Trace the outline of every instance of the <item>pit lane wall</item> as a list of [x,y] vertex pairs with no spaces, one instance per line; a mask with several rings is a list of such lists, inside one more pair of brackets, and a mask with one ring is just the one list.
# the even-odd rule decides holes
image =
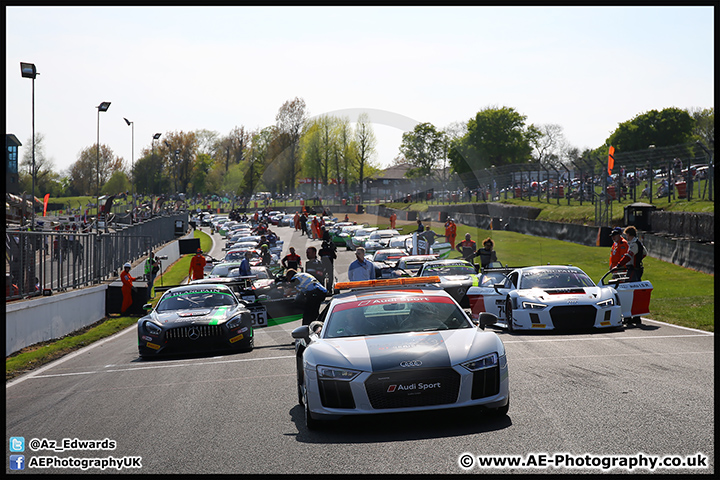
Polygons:
[[[25,347],[49,340],[58,339],[68,334],[98,322],[105,317],[105,303],[107,286],[118,279],[112,279],[112,281],[99,285],[54,294],[47,297],[38,297],[21,301],[6,303],[6,356],[19,351]],[[163,272],[180,258],[178,242],[173,241],[154,251],[158,255],[167,255],[168,259],[161,262]],[[142,258],[131,270],[130,274],[134,277],[144,276],[144,262],[147,258]],[[193,232],[182,238],[192,238]]]
[[[576,243],[589,246],[597,246],[599,227],[534,220],[541,210],[534,207],[513,206],[496,204],[467,204],[458,206],[457,210],[451,205],[430,206],[427,212],[420,212],[419,219],[444,225],[446,217],[451,216],[458,223],[486,230],[492,228],[498,230],[502,229],[526,234]],[[681,238],[666,234],[657,234],[640,231],[641,238],[651,257],[681,266],[714,275],[714,243]],[[412,220],[417,219],[417,213],[390,209],[381,205],[377,206],[366,206],[366,213],[387,217],[394,211],[401,218]],[[483,214],[474,213],[479,211],[488,212]],[[412,218],[406,218],[407,214],[412,214]],[[609,235],[609,228],[604,234]]]

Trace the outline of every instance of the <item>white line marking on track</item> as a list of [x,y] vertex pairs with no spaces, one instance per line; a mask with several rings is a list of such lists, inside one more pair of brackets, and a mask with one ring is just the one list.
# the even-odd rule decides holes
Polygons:
[[186,363],[165,364],[147,365],[125,368],[113,369],[101,371],[97,371],[75,372],[58,374],[36,375],[32,377],[33,379],[44,378],[61,377],[92,374],[99,373],[112,373],[132,371],[137,371],[160,368],[189,367],[195,366],[212,365],[227,363],[233,363],[255,361],[294,358],[296,356],[278,356],[276,357],[250,358],[248,359],[236,359],[220,361],[208,361],[193,363]]
[[92,349],[115,339],[130,332],[136,332],[136,325],[131,325],[125,329],[111,336],[80,349],[48,364],[26,375],[6,383],[6,390],[11,387],[24,381],[30,379],[47,370],[55,367]]
[[621,337],[617,336],[609,337],[594,337],[572,338],[544,339],[520,340],[515,340],[503,341],[504,344],[521,343],[559,342],[574,341],[595,341],[610,340],[614,341],[621,340],[642,340],[655,339],[678,338],[701,337],[710,337],[709,335],[703,334],[698,334],[696,335],[675,335],[653,336]]
[[638,356],[647,356],[670,355],[696,355],[707,354],[714,355],[715,351],[699,351],[697,352],[679,352],[675,353],[671,352],[655,352],[639,353],[617,354],[582,355],[537,357],[512,357],[512,362],[522,361],[523,360],[566,359],[593,358],[625,357]]

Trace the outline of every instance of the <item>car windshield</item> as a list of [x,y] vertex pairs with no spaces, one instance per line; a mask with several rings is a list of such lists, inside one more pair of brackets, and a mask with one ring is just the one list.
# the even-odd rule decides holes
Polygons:
[[271,278],[269,277],[267,269],[260,267],[251,267],[251,271],[253,275],[257,276],[258,279],[266,279]]
[[392,247],[404,247],[405,245],[406,238],[404,237],[399,238],[395,237],[391,238],[388,245]]
[[210,273],[210,276],[223,277],[228,276],[231,265],[217,265],[215,266],[214,266]]
[[426,331],[449,330],[474,327],[451,298],[431,295],[396,295],[376,296],[370,299],[360,299],[337,305],[328,316],[323,329],[324,338],[334,338],[377,335]]
[[432,264],[424,266],[423,275],[462,275],[475,274],[476,272],[474,268],[465,264]]
[[519,289],[544,288],[565,288],[594,287],[595,285],[591,279],[582,271],[571,269],[535,269],[523,272],[520,282]]
[[424,261],[409,261],[411,262],[406,262],[402,268],[413,271],[418,271],[424,265]]
[[251,251],[251,260],[260,256],[256,251],[252,250],[238,250],[240,251],[231,251],[225,254],[224,261],[228,262],[229,261],[242,261],[245,257],[245,251]]
[[382,232],[378,232],[376,231],[371,234],[369,238],[372,240],[382,239],[386,238],[390,238],[396,235],[395,233],[383,231]]
[[169,293],[162,298],[156,309],[159,312],[165,312],[184,309],[212,308],[222,306],[233,306],[237,304],[235,297],[229,292],[211,289],[202,290],[182,291],[173,293]]
[[501,272],[486,272],[481,276],[479,283],[482,286],[489,286],[491,287],[496,284],[502,284],[506,281],[506,276]]

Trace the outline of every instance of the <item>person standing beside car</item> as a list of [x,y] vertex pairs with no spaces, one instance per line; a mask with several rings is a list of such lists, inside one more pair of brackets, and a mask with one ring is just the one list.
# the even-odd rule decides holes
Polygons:
[[424,238],[426,242],[426,247],[423,253],[428,254],[430,253],[432,245],[433,245],[438,234],[431,230],[431,227],[428,225],[423,233],[417,236]]
[[323,241],[320,249],[318,253],[324,268],[325,274],[325,284],[327,291],[332,293],[334,281],[334,261],[337,257],[336,251],[337,249],[336,245],[332,242],[329,232],[325,231],[323,235]]
[[375,268],[373,263],[365,259],[365,247],[357,247],[355,252],[356,256],[356,260],[351,263],[348,270],[348,280],[351,282],[356,281],[375,280]]
[[296,299],[297,303],[304,303],[302,325],[308,325],[312,322],[317,319],[320,307],[327,295],[327,291],[317,279],[312,275],[308,273],[298,272],[293,269],[288,269],[284,278],[286,282],[291,284],[297,292]]
[[484,248],[478,250],[475,256],[480,258],[481,264],[481,268],[486,268],[490,263],[497,262],[497,256],[494,250],[494,241],[490,238],[486,238],[483,242]]
[[195,280],[204,278],[204,268],[207,262],[202,253],[202,249],[198,248],[195,256],[191,259],[189,271],[189,275],[193,281]]
[[252,257],[252,253],[249,249],[244,253],[244,257],[241,263],[239,269],[239,275],[244,277],[251,276],[252,274],[250,259]]
[[144,273],[146,277],[147,281],[147,298],[153,298],[152,291],[154,280],[156,275],[159,270],[159,263],[152,251],[150,251],[147,259],[144,265]]
[[301,257],[295,253],[295,247],[289,247],[289,252],[286,256],[282,258],[281,263],[283,268],[288,269],[299,270],[301,267]]
[[457,230],[457,226],[452,218],[448,217],[448,219],[445,224],[445,236],[448,243],[449,242],[452,248],[455,244]]
[[325,279],[325,270],[322,262],[317,257],[317,250],[315,246],[311,246],[306,249],[306,255],[307,259],[305,263],[305,272],[310,274],[314,276],[320,283],[324,285]]
[[123,265],[123,271],[121,272],[120,277],[122,284],[121,290],[123,299],[121,307],[121,314],[125,313],[127,309],[131,307],[133,302],[132,293],[137,288],[133,286],[133,281],[137,280],[137,278],[130,275],[130,271],[132,267],[129,261]]
[[627,266],[629,282],[640,282],[644,271],[642,259],[647,255],[647,250],[639,240],[637,236],[637,229],[633,226],[628,226],[624,231],[625,236],[628,237],[628,251],[622,257],[618,263],[612,267],[612,271],[620,267]]
[[475,241],[471,239],[471,234],[466,232],[465,236],[465,240],[457,244],[455,248],[462,255],[463,259],[470,263],[474,264],[474,258],[476,253],[477,247]]
[[618,264],[623,256],[627,253],[628,249],[628,244],[626,240],[622,237],[623,230],[619,227],[615,227],[611,232],[610,236],[613,241],[609,263],[610,268]]

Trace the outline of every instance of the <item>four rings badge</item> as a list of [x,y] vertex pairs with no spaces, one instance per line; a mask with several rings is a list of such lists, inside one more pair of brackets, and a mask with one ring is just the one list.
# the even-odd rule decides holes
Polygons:
[[418,367],[422,365],[422,362],[419,360],[415,360],[411,361],[404,361],[399,364],[402,367]]

